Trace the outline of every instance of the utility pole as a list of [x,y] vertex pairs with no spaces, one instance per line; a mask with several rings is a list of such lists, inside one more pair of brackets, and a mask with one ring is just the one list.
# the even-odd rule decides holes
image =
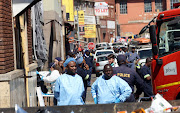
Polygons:
[[79,46],[80,45],[80,41],[78,40],[80,40],[79,29],[79,21],[78,16],[79,18],[78,14],[79,8],[78,6],[76,7],[77,13],[77,27],[78,31],[77,29],[78,41]]

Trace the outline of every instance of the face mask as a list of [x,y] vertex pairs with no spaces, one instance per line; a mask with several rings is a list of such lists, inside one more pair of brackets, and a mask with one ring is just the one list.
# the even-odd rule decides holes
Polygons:
[[67,70],[67,74],[71,75],[75,75],[76,71],[75,73],[71,71]]
[[114,66],[114,63],[112,63],[111,66]]
[[109,76],[105,74],[104,76],[107,81],[109,79],[113,76]]

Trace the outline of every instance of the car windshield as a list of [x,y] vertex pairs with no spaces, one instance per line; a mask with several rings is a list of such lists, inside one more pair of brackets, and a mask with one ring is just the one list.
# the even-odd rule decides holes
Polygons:
[[150,49],[148,50],[143,50],[138,52],[138,53],[140,57],[140,59],[145,59],[149,57],[152,57],[152,50]]
[[159,47],[164,49],[164,51],[160,53],[159,52],[159,57],[163,56],[167,54],[169,54],[173,52],[179,51],[180,49],[180,25],[179,20],[180,22],[180,17],[176,17],[176,18],[169,19],[169,21],[162,22],[159,27],[158,35],[159,43]]
[[101,57],[97,58],[97,62],[105,61],[108,60],[106,56]]
[[101,46],[105,47],[103,46],[109,46],[109,44],[101,43],[103,44],[96,44],[96,48],[103,47]]
[[96,56],[107,54],[112,54],[114,52],[112,51],[100,51],[102,52],[98,52],[97,51]]
[[112,46],[120,45],[124,45],[121,43],[113,43]]

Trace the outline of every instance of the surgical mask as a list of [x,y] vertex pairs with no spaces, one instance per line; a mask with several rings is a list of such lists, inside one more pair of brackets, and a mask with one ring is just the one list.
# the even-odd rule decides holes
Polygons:
[[111,66],[114,66],[114,63],[111,63]]
[[67,74],[71,75],[75,75],[76,73],[75,71],[75,73],[71,71],[67,70]]
[[107,80],[111,78],[112,76],[113,75],[109,76],[105,74],[104,75],[105,79]]

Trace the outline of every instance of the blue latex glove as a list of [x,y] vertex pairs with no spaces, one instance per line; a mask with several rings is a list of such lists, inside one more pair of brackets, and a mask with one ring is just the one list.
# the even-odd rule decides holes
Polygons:
[[118,97],[115,101],[115,103],[120,103],[120,99]]
[[37,72],[36,70],[36,74],[39,74],[38,70]]
[[45,76],[42,76],[41,79],[43,82],[43,77]]
[[94,103],[97,104],[97,98],[95,96],[94,101]]

